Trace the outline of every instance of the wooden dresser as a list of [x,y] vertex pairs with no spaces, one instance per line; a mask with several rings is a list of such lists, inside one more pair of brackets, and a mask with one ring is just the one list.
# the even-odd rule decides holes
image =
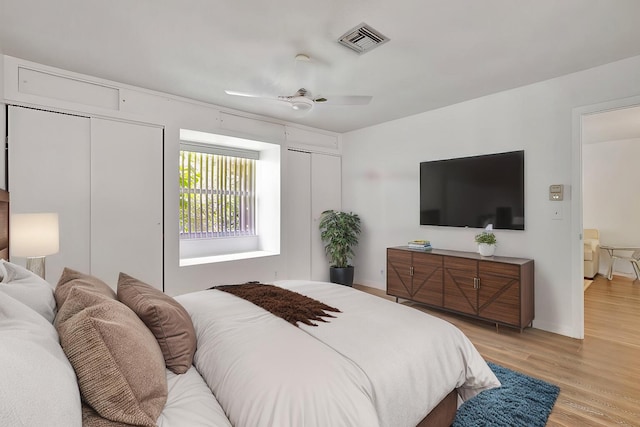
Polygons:
[[492,322],[498,325],[505,325],[522,329],[530,325],[534,318],[534,261],[530,259],[503,257],[483,257],[476,253],[435,249],[428,251],[413,249],[406,247],[387,248],[387,294],[425,304],[431,307],[453,312]]

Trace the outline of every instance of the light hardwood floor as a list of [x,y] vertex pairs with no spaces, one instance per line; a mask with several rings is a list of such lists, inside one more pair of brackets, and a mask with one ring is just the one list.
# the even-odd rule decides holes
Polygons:
[[[577,340],[532,328],[526,329],[522,332],[502,326],[497,333],[495,325],[437,311],[412,302],[404,303],[449,321],[463,331],[487,360],[558,385],[561,391],[548,422],[547,426],[640,426],[640,282],[617,276],[611,281],[597,275],[595,280],[585,293],[585,340]],[[355,286],[385,298],[384,291]]]

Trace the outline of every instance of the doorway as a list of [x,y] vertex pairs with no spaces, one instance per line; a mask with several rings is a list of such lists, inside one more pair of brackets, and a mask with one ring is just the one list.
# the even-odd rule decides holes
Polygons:
[[[574,109],[573,118],[573,163],[572,186],[574,196],[571,203],[572,209],[572,234],[577,237],[572,245],[573,273],[573,307],[576,336],[584,339],[584,261],[583,228],[599,228],[601,244],[617,244],[640,244],[640,226],[630,225],[620,219],[621,204],[633,199],[633,193],[625,181],[634,181],[624,177],[626,169],[632,174],[637,167],[627,168],[627,163],[638,159],[633,152],[640,156],[640,97],[633,97]],[[608,254],[600,250],[601,261],[598,271],[602,272],[609,260]],[[608,198],[610,206],[597,207],[602,198]],[[640,201],[637,208],[640,213]],[[628,233],[631,228],[635,233]],[[628,209],[629,202],[624,207]]]

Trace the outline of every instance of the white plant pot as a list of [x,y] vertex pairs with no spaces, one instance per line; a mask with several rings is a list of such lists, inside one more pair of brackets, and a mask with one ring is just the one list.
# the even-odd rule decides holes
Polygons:
[[495,245],[491,244],[483,243],[479,243],[478,246],[478,252],[479,252],[481,256],[493,256],[495,252]]

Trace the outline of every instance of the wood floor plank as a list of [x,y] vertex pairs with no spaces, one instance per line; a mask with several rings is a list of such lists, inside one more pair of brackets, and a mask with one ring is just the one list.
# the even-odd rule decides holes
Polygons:
[[[501,326],[497,333],[494,325],[431,309],[420,304],[409,302],[405,304],[451,322],[465,333],[485,359],[526,374],[559,385],[561,392],[546,425],[555,427],[596,426],[640,426],[640,281],[618,276],[611,281],[598,275],[585,292],[585,340],[578,340],[532,328],[526,329],[522,332]],[[363,287],[358,288],[386,298],[385,292]]]

